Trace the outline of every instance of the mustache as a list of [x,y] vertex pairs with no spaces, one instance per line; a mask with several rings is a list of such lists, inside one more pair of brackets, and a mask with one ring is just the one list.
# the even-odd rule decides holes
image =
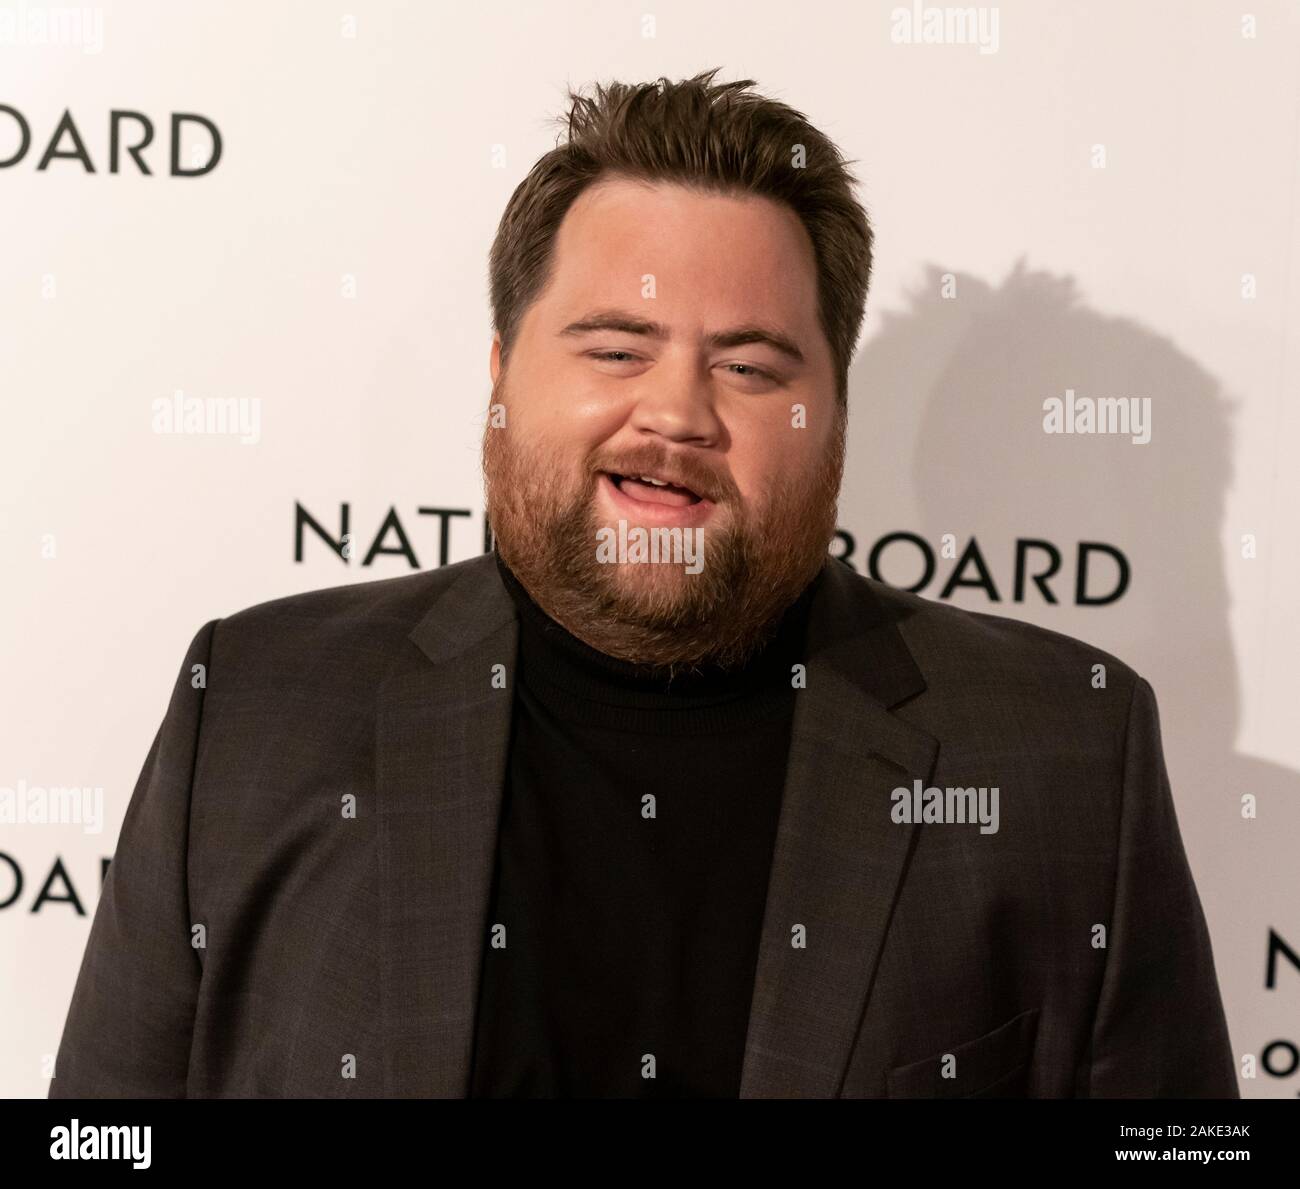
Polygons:
[[734,485],[727,477],[704,466],[697,460],[683,456],[675,459],[661,451],[649,452],[635,452],[612,459],[597,461],[592,470],[593,481],[602,471],[627,477],[649,475],[661,478],[690,490],[698,496],[716,503],[734,495]]

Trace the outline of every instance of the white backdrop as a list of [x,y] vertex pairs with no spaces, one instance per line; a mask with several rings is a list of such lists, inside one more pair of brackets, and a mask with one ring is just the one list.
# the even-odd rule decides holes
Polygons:
[[[1261,1062],[1244,1096],[1291,1096],[1300,1091],[1300,968],[1279,957],[1274,988],[1265,987],[1270,932],[1300,953],[1300,732],[1297,727],[1300,314],[1300,8],[1291,3],[1003,3],[985,11],[984,44],[900,42],[915,6],[775,0],[446,4],[241,2],[207,6],[139,0],[72,10],[22,3],[0,6],[0,158],[16,158],[25,121],[29,149],[0,172],[0,375],[4,573],[0,627],[0,788],[102,787],[104,826],[0,824],[0,1095],[43,1095],[108,856],[189,639],[204,621],[292,591],[409,573],[409,559],[389,553],[359,564],[392,508],[422,569],[439,564],[439,518],[416,509],[449,508],[451,562],[484,548],[478,438],[489,382],[486,254],[504,203],[536,157],[552,146],[565,83],[688,76],[716,65],[805,111],[854,159],[879,239],[868,319],[851,379],[851,436],[840,520],[860,570],[873,543],[895,532],[977,545],[996,590],[956,588],[951,601],[1078,635],[1127,660],[1155,686],[1179,816],[1212,933],[1235,1052]],[[1070,389],[1079,397],[1150,397],[1152,441],[1043,434],[1041,403]],[[155,406],[182,398],[246,400],[259,416],[255,435],[157,433]],[[1131,581],[1117,601],[1079,606],[1073,593],[1079,542],[1104,543],[1127,559]],[[221,159],[196,177],[169,174],[172,115],[199,115],[220,131]],[[1016,540],[1045,540],[1062,555],[1051,604],[1030,583],[1014,600]],[[110,112],[137,111],[153,124],[146,177],[125,153],[110,173]],[[309,531],[295,561],[296,505],[337,536],[345,503],[357,545],[347,565]],[[921,573],[919,552],[904,540],[880,554],[884,578],[908,585]],[[181,120],[180,166],[201,169],[212,148],[204,123]],[[90,160],[44,156],[66,110]],[[1094,551],[1088,590],[1113,588],[1115,563]],[[925,595],[938,598],[957,561],[939,556]]]

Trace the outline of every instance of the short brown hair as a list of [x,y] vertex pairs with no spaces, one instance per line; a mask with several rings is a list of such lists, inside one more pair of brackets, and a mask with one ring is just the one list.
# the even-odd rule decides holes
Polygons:
[[568,90],[567,138],[540,158],[515,190],[503,214],[491,249],[489,271],[493,321],[506,359],[524,313],[547,284],[555,237],[565,214],[583,190],[605,174],[688,185],[714,192],[743,192],[767,197],[792,207],[812,239],[818,276],[819,318],[833,355],[839,405],[846,408],[848,369],[864,315],[871,268],[873,235],[866,211],[853,194],[854,177],[836,146],[798,111],[753,91],[753,80],[714,84],[716,68],[679,82],[597,84],[592,98]]

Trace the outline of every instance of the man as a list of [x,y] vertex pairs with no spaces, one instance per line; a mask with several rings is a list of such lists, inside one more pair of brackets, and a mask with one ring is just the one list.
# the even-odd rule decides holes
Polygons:
[[483,459],[495,553],[425,574],[282,599],[206,625],[194,640],[128,812],[101,898],[56,1065],[51,1095],[941,1097],[1018,1096],[1237,1096],[1234,1070],[1207,931],[1174,816],[1151,687],[1115,658],[1057,634],[897,593],[828,558],[843,460],[848,368],[863,314],[872,235],[840,153],[795,111],[709,73],[684,82],[604,87],[574,100],[566,142],[541,159],[511,199],[491,254],[495,343]]

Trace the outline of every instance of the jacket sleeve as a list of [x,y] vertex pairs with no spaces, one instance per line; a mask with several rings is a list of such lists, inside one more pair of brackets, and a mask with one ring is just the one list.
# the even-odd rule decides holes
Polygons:
[[1133,693],[1128,718],[1116,881],[1106,967],[1093,1026],[1088,1092],[1094,1098],[1239,1098],[1235,1069],[1206,923],[1180,835],[1163,756],[1156,699],[1149,683],[1138,677]]
[[194,1013],[202,970],[197,951],[193,948],[187,886],[187,854],[190,798],[215,620],[199,630],[188,650],[165,716],[137,781],[101,891],[56,1058],[49,1098],[185,1098]]

